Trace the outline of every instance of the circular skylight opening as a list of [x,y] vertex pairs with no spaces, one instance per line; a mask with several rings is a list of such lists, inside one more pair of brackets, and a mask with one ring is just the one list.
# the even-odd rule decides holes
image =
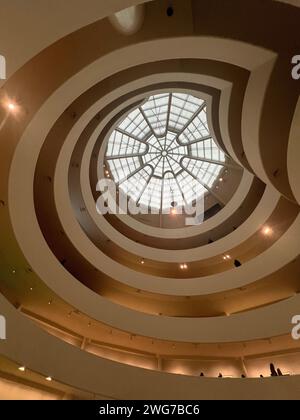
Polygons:
[[194,201],[203,198],[207,193],[211,193],[214,185],[224,168],[226,158],[213,139],[209,128],[207,114],[207,105],[205,101],[191,95],[179,93],[166,93],[153,96],[146,100],[142,105],[131,112],[114,130],[109,138],[106,156],[106,160],[113,179],[121,190],[131,198],[137,205],[144,206],[161,211],[168,211],[175,203],[181,207],[191,206]]

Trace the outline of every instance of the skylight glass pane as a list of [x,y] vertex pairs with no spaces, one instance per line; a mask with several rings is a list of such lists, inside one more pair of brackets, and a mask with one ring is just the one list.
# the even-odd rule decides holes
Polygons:
[[106,159],[112,176],[122,190],[137,203],[158,210],[168,210],[175,202],[178,206],[190,204],[195,200],[205,195],[213,186],[223,169],[226,161],[226,156],[219,148],[210,134],[207,118],[207,109],[204,100],[183,93],[168,93],[152,96],[140,107],[129,113],[109,137],[106,155]]
[[128,115],[128,117],[119,125],[119,129],[123,131],[127,134],[142,140],[148,137],[151,131],[151,129],[139,108]]

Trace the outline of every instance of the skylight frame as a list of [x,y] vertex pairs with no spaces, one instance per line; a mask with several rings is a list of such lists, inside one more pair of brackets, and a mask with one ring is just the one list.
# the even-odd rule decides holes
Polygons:
[[[219,148],[213,138],[209,125],[207,114],[207,104],[204,100],[188,94],[172,92],[152,96],[140,106],[131,111],[113,131],[109,138],[106,154],[106,161],[112,177],[119,187],[137,203],[155,210],[162,211],[170,209],[174,204],[188,206],[208,193],[212,193],[213,186],[226,165],[226,156]],[[144,178],[139,178],[139,172],[145,173],[145,168],[152,168],[146,186]],[[139,179],[142,184],[135,187]],[[170,194],[170,183],[174,189]]]

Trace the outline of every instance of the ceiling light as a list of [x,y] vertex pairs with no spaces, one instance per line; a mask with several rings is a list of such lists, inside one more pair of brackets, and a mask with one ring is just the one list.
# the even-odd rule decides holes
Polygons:
[[177,215],[177,210],[173,208],[171,211],[172,216],[173,215]]
[[141,260],[141,264],[144,265],[145,263],[145,261],[143,260]]
[[16,113],[18,111],[18,107],[16,103],[8,99],[4,102],[4,106],[10,114],[11,113]]
[[181,270],[187,270],[188,268],[187,264],[181,264],[180,267]]
[[222,178],[220,178],[219,181],[222,182],[225,180]]
[[46,381],[51,382],[52,380],[52,378],[50,376],[46,378]]
[[19,367],[18,370],[22,372],[25,372],[26,368],[23,366],[21,367]]
[[273,231],[270,227],[267,226],[263,228],[263,233],[265,236],[269,236],[272,235]]

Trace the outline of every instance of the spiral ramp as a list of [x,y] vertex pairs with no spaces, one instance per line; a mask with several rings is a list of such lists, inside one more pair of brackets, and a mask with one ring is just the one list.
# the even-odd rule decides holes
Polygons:
[[[165,14],[170,1],[117,0],[106,2],[91,0],[83,13],[82,1],[59,2],[51,9],[30,0],[16,10],[5,0],[6,22],[0,29],[0,49],[9,64],[7,81],[1,85],[0,134],[0,280],[0,314],[6,318],[7,340],[0,340],[0,382],[22,384],[63,399],[300,399],[300,343],[292,338],[292,319],[300,313],[300,215],[300,176],[298,160],[300,153],[300,82],[293,79],[291,60],[299,51],[299,1],[221,1],[173,0],[173,17]],[[205,100],[215,141],[226,157],[223,175],[212,186],[206,204],[208,210],[218,205],[219,211],[197,226],[185,226],[181,217],[166,216],[98,215],[96,182],[107,170],[106,150],[109,137],[117,123],[148,98],[167,92],[189,94]],[[268,379],[270,362],[278,365],[286,376]],[[7,103],[15,104],[14,112],[8,112]],[[17,23],[19,30],[12,36],[8,36]],[[26,366],[26,373],[17,369]],[[198,378],[202,371],[207,378]]]

